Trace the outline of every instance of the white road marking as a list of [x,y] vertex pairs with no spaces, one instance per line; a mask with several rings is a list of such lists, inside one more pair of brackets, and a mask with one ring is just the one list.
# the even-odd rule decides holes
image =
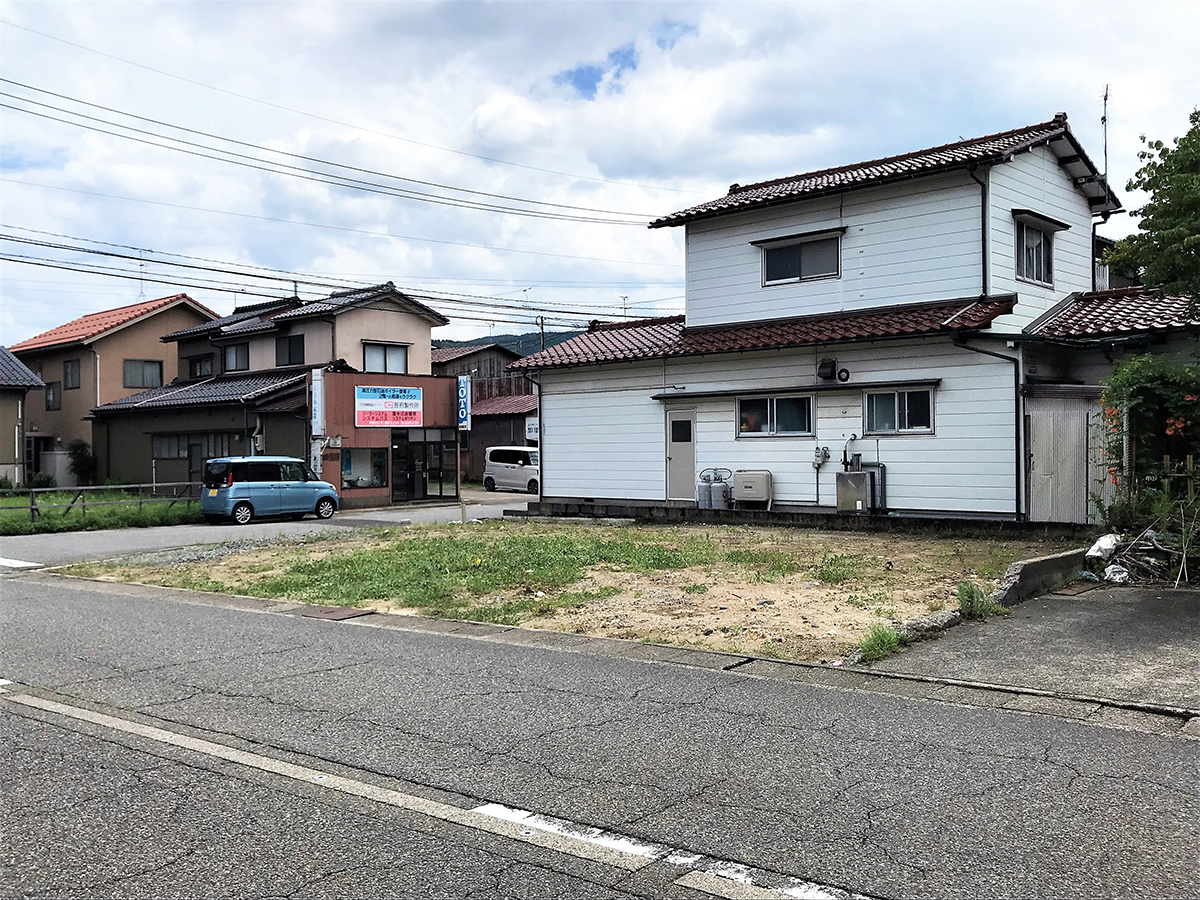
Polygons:
[[[631,871],[640,869],[659,860],[690,870],[674,883],[729,900],[784,900],[869,900],[860,895],[794,878],[784,878],[785,886],[765,887],[754,883],[765,875],[742,864],[718,860],[668,846],[645,842],[570,821],[493,803],[467,809],[363,782],[152,726],[0,687],[4,700],[155,741],[283,777],[389,805],[433,818]],[[0,685],[7,686],[15,682],[0,678]]]
[[39,568],[43,566],[43,563],[25,561],[0,557],[0,567],[15,568],[19,569],[30,568]]

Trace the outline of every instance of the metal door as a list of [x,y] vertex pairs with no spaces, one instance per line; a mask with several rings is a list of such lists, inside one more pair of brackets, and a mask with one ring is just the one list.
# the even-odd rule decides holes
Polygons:
[[1028,495],[1029,518],[1034,521],[1085,523],[1089,521],[1089,493],[1100,488],[1089,440],[1089,426],[1096,408],[1092,403],[1082,399],[1045,397],[1026,399]]
[[695,500],[695,484],[696,480],[694,443],[695,423],[695,410],[671,410],[667,412],[666,433],[667,500]]

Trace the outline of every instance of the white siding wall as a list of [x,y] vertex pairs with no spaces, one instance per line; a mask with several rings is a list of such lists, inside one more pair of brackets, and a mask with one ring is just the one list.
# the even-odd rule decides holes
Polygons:
[[[1077,190],[1051,150],[1043,146],[1015,157],[1011,163],[994,166],[989,174],[990,218],[990,294],[1016,293],[1019,301],[1013,313],[996,320],[992,327],[996,331],[1018,331],[1070,292],[1092,290],[1091,212],[1085,196]],[[1070,230],[1055,232],[1053,239],[1053,287],[1048,288],[1017,279],[1015,273],[1015,225],[1012,215],[1013,208],[1031,210],[1070,225]]]
[[[696,409],[696,470],[718,466],[734,469],[769,469],[774,474],[776,502],[813,504],[818,497],[812,461],[814,446],[829,446],[832,459],[821,469],[820,504],[827,507],[835,504],[835,478],[846,437],[863,432],[861,383],[942,378],[935,395],[935,433],[862,439],[850,445],[850,453],[862,452],[864,461],[886,464],[890,507],[914,510],[1013,513],[1016,488],[1012,365],[955,347],[946,340],[885,343],[787,352],[721,356],[653,364],[542,373],[544,495],[662,501],[665,495],[664,409]],[[687,394],[704,391],[777,388],[791,392],[801,385],[814,385],[816,360],[831,355],[853,375],[845,390],[816,393],[816,436],[789,438],[737,438],[735,397],[687,399]],[[680,398],[665,403],[648,399],[671,384],[687,387]]]
[[[688,224],[686,247],[687,324],[693,326],[762,320],[978,295],[981,290],[980,189],[965,173],[956,173],[738,214]],[[750,241],[845,226],[841,247],[841,278],[766,287],[761,286],[761,253]]]

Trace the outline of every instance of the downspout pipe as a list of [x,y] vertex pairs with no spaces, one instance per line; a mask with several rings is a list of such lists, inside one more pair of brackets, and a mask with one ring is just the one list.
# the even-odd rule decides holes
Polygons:
[[1020,358],[968,345],[961,333],[955,332],[953,342],[955,347],[1009,362],[1013,365],[1014,436],[1014,513],[1017,521],[1024,521],[1025,515],[1021,510],[1022,463],[1022,440],[1020,392],[1021,370]]
[[981,298],[989,295],[989,260],[988,231],[988,213],[989,209],[988,194],[988,184],[975,175],[978,167],[977,163],[970,163],[967,168],[968,175],[979,185],[981,193],[980,205],[981,219]]

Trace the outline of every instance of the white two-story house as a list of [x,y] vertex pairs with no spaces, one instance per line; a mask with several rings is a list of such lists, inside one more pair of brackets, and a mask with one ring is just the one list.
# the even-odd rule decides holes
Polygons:
[[[771,472],[770,496],[775,509],[837,506],[839,472],[870,472],[869,497],[855,508],[880,512],[1085,522],[1093,475],[1086,417],[1098,398],[1105,348],[1147,338],[1165,323],[1153,315],[1131,328],[1119,309],[1129,291],[1094,293],[1093,225],[1121,206],[1060,115],[1038,125],[883,159],[749,185],[733,185],[726,196],[659,219],[649,226],[685,228],[686,303],[684,316],[594,326],[585,334],[514,363],[541,381],[542,501],[695,505],[697,474],[710,467]],[[1099,298],[1107,326],[1092,330],[1067,324],[1082,298]],[[1036,331],[1055,319],[1060,328],[1049,336]]]

